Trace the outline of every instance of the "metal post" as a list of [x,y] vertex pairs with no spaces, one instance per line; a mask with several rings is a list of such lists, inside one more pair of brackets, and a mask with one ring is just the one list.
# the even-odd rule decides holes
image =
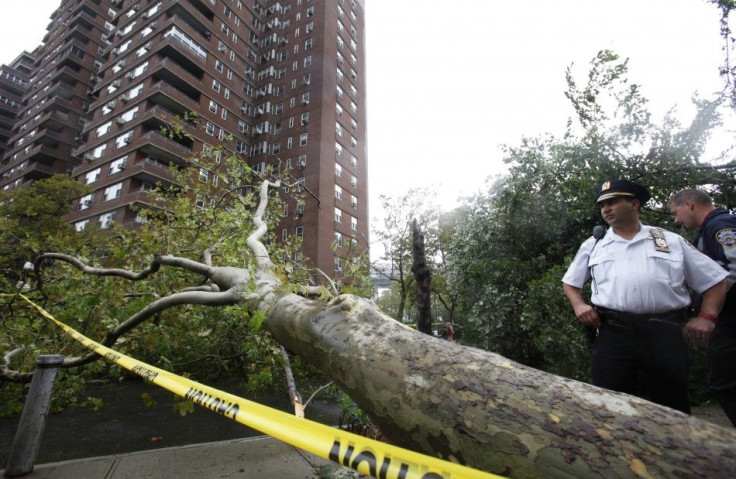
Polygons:
[[39,355],[36,361],[36,365],[28,395],[26,399],[16,434],[13,441],[4,476],[9,477],[16,477],[26,475],[32,472],[39,449],[50,405],[50,401],[54,388],[54,383],[58,370],[64,359],[63,355]]

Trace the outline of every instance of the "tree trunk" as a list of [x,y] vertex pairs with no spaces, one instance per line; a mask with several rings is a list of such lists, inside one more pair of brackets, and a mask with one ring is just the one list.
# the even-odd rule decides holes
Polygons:
[[287,348],[325,371],[367,412],[393,444],[460,462],[488,472],[520,477],[731,477],[736,469],[736,432],[643,400],[531,369],[492,353],[448,342],[420,333],[381,313],[372,302],[344,294],[328,305],[289,294],[275,300],[264,326]]
[[412,223],[412,253],[413,259],[412,270],[416,283],[417,326],[417,330],[426,334],[432,335],[431,304],[431,272],[427,265],[424,243],[424,236],[418,226],[415,218]]

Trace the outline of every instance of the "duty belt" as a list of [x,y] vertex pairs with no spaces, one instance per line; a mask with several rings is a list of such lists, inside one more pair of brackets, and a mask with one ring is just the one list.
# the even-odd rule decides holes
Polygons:
[[601,307],[596,306],[595,308],[603,324],[611,327],[611,329],[628,330],[632,330],[638,328],[658,325],[662,325],[680,327],[687,321],[689,311],[685,308],[668,312],[662,313],[641,314],[622,312]]

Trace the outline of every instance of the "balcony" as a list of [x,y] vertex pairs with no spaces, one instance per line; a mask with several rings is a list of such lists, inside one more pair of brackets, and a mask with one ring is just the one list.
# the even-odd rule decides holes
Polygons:
[[178,165],[183,166],[187,164],[187,158],[193,157],[194,151],[189,147],[181,144],[155,131],[151,131],[143,135],[138,142],[139,145],[138,150],[146,154],[151,157],[157,158],[168,163],[174,163]]
[[163,106],[169,110],[174,111],[196,111],[198,108],[198,102],[181,91],[174,87],[163,81],[160,81],[146,92],[148,97],[155,103]]
[[[200,92],[204,90],[201,79],[204,73],[202,69],[197,67],[192,70],[184,67],[173,58],[164,58],[158,60],[149,67],[152,71],[154,78],[163,80],[167,83],[175,87],[192,98],[199,99]],[[193,66],[187,62],[190,68]]]

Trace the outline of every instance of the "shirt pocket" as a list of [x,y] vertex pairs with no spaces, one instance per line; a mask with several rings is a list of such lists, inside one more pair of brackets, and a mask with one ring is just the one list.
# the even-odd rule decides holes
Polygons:
[[615,256],[610,253],[599,253],[590,257],[588,263],[592,278],[598,283],[604,283],[613,277],[614,263]]
[[673,286],[681,285],[685,282],[683,262],[683,256],[681,252],[673,251],[668,253],[654,250],[647,252],[648,267],[653,276],[658,279],[664,281]]

